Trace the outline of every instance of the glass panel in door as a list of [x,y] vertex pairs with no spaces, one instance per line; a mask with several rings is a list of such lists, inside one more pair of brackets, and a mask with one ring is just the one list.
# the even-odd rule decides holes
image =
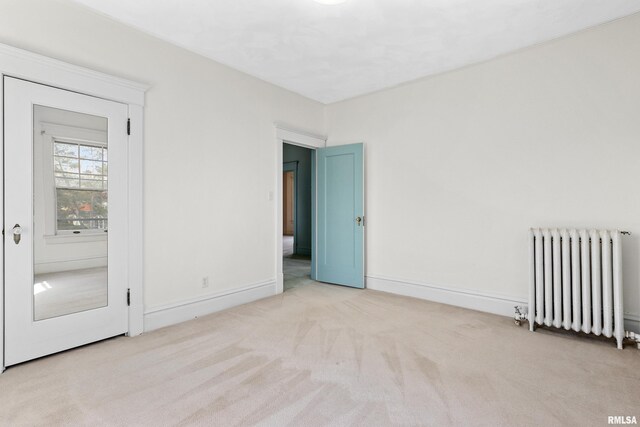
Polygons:
[[43,106],[35,105],[33,109],[33,268],[33,320],[38,321],[108,306],[108,244],[107,240],[108,222],[108,118]]

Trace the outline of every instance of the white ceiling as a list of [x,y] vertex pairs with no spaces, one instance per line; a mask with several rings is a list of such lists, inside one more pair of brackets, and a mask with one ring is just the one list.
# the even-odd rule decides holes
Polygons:
[[75,0],[125,23],[244,72],[324,103],[330,103],[397,85],[402,83],[481,61],[640,11],[639,0],[349,0],[343,5],[322,5],[310,0]]

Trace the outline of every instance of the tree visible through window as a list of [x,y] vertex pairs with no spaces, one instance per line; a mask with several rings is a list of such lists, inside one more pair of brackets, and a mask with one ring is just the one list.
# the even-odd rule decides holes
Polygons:
[[53,155],[56,196],[57,231],[65,230],[74,232],[107,230],[108,226],[108,169],[107,148],[103,146],[54,141]]

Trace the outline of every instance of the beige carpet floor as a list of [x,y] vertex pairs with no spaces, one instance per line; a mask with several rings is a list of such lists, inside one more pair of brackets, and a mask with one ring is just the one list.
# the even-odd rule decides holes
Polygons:
[[141,425],[160,426],[179,425],[350,426],[416,425],[551,426],[604,426],[609,415],[640,415],[640,352],[633,347],[620,351],[611,343],[544,332],[529,333],[525,327],[516,327],[511,319],[378,292],[315,283],[301,277],[284,294],[132,338],[119,337],[10,368],[0,377],[0,425]]

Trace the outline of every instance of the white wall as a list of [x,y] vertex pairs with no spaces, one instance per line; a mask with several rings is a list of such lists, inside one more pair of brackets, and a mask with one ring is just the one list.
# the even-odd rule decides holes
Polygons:
[[[317,103],[151,37],[92,12],[68,0],[0,0],[0,42],[114,75],[152,84],[146,100],[145,147],[145,305],[148,310],[275,279],[274,202],[268,200],[268,192],[274,190],[276,169],[274,120],[313,132],[321,132],[323,127],[323,106]],[[201,286],[201,278],[209,275],[210,285],[205,290]]]
[[640,249],[640,14],[481,64],[333,105],[326,109],[326,131],[330,145],[361,141],[366,143],[367,275],[526,300],[528,281],[527,229],[533,226],[609,227],[632,231],[634,236],[624,238],[626,310],[637,319],[640,314],[640,277],[638,267]]

